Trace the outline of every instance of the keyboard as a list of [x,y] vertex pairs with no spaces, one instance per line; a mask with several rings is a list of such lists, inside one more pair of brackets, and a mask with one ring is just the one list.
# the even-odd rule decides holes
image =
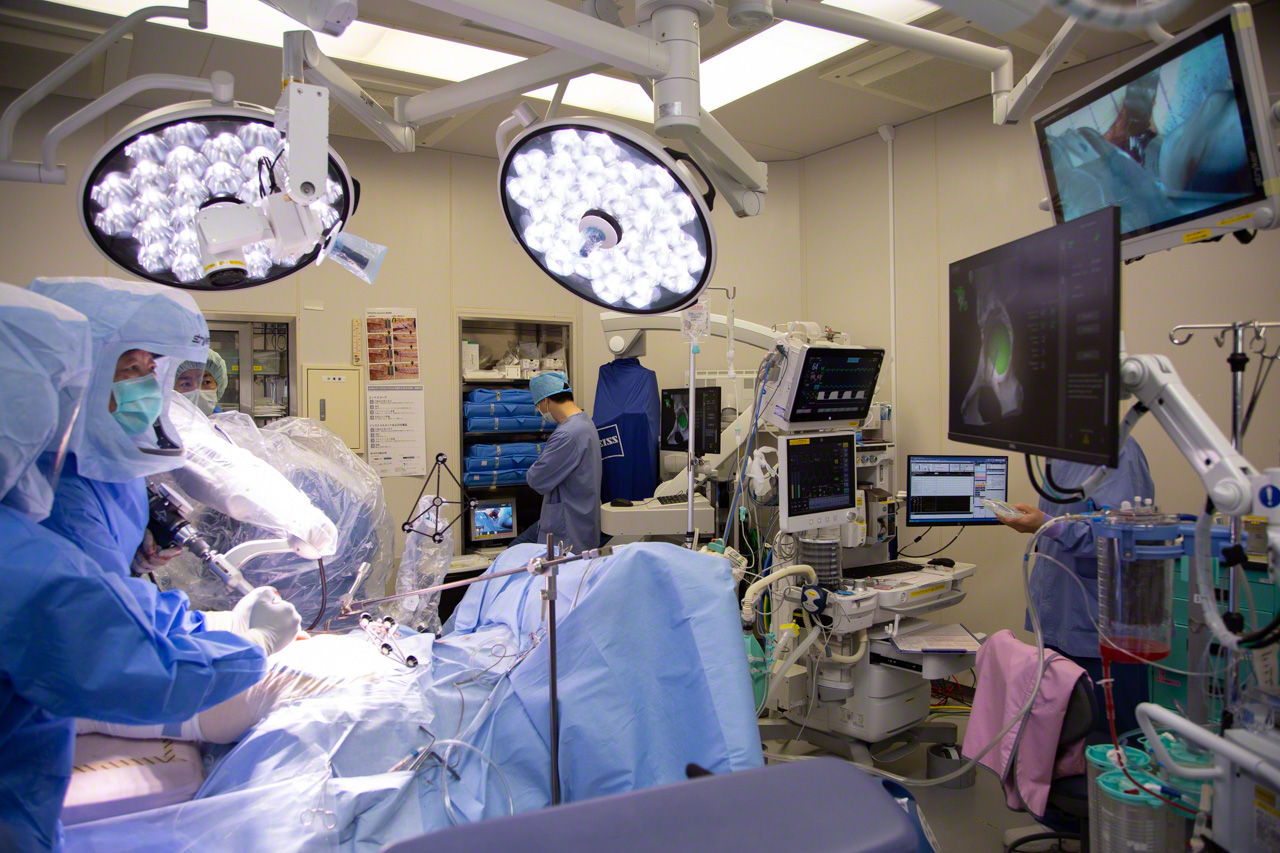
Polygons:
[[861,579],[877,577],[906,572],[918,571],[923,568],[920,564],[902,560],[895,560],[887,562],[843,569],[843,577],[847,579]]
[[688,497],[688,493],[681,493],[677,494],[657,497],[657,501],[661,504],[666,505],[687,503]]

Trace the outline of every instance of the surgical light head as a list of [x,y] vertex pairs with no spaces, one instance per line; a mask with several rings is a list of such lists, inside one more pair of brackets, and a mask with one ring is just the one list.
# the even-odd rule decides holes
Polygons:
[[289,154],[285,136],[273,126],[273,112],[247,103],[217,104],[207,101],[178,104],[149,113],[126,127],[100,150],[85,173],[80,188],[80,219],[89,239],[114,263],[134,276],[162,284],[197,290],[223,290],[255,286],[279,279],[315,261],[322,241],[351,218],[359,192],[340,157],[330,149],[324,192],[309,204],[294,203],[281,188],[288,186]]
[[715,266],[715,245],[708,204],[675,158],[643,135],[613,121],[573,118],[532,124],[518,134],[502,158],[498,185],[506,218],[518,242],[541,269],[569,291],[595,304],[629,313],[664,313],[693,305],[708,284]]

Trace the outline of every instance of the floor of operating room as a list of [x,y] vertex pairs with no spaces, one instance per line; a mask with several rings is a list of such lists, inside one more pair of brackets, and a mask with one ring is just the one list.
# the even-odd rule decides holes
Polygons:
[[[975,784],[962,790],[938,786],[912,789],[930,825],[943,853],[987,852],[1004,850],[1003,834],[1006,830],[1031,825],[1034,821],[1028,814],[1015,812],[1007,808],[999,781],[993,773],[983,768],[978,768]],[[879,769],[911,778],[925,778],[926,745],[921,745],[915,752],[897,761],[876,765]],[[825,754],[823,750],[803,742],[793,742],[784,750],[787,756],[796,756]],[[765,741],[766,753],[778,753],[784,746],[784,741]],[[959,722],[960,740],[963,740],[965,722]]]

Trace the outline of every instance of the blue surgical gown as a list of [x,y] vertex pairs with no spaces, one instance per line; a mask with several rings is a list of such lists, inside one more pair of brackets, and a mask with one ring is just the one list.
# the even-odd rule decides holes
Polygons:
[[543,543],[548,533],[574,551],[596,548],[600,545],[601,523],[601,454],[597,430],[591,419],[583,412],[570,417],[557,427],[540,456],[527,471],[527,483],[544,497],[537,527],[537,541]]
[[[1099,658],[1098,637],[1094,621],[1097,617],[1097,559],[1092,525],[1086,522],[1063,522],[1052,526],[1039,538],[1038,551],[1069,566],[1080,578],[1089,592],[1086,600],[1079,587],[1062,569],[1046,560],[1036,560],[1030,582],[1031,599],[1040,618],[1045,644],[1074,657]],[[1121,448],[1117,468],[1109,473],[1091,499],[1096,508],[1119,507],[1124,500],[1132,502],[1136,496],[1154,499],[1154,485],[1144,453],[1136,441],[1131,439]],[[1055,461],[1051,468],[1056,483],[1066,489],[1081,485],[1098,468],[1080,463]],[[1042,498],[1038,506],[1048,517],[1090,512],[1089,506],[1084,501],[1063,505],[1054,504]],[[1025,628],[1032,630],[1028,616]]]
[[145,581],[120,577],[102,569],[68,541],[6,506],[0,506],[0,573],[6,588],[0,599],[0,849],[36,850],[61,848],[60,809],[71,774],[75,716],[126,724],[176,724],[247,689],[262,678],[266,667],[263,650],[230,633],[202,631],[202,617],[187,610],[185,594],[161,593]]
[[[41,524],[73,543],[103,569],[123,578],[130,577],[132,560],[142,541],[149,517],[149,510],[145,479],[140,477],[124,483],[104,482],[83,477],[77,470],[76,457],[72,454],[67,456],[58,482],[51,514]],[[46,454],[41,460],[42,465],[47,465],[52,454]]]

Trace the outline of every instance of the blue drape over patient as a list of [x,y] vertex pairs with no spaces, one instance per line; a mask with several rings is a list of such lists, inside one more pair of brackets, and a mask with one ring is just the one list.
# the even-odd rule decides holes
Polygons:
[[[448,781],[454,817],[445,808],[439,762],[432,760],[416,774],[388,769],[415,749],[457,737],[488,755],[506,780],[517,812],[546,806],[550,802],[547,693],[548,649],[541,614],[542,577],[520,574],[471,587],[457,611],[455,628],[433,641],[429,634],[404,637],[400,647],[424,662],[371,683],[353,685],[276,710],[219,760],[194,802],[133,816],[69,828],[71,849],[163,850],[206,844],[245,851],[323,849],[372,851],[398,838],[508,813],[507,796],[496,771],[469,750],[456,748],[446,756],[458,775]],[[613,557],[563,565],[558,582],[558,660],[561,719],[561,781],[566,800],[572,801],[682,780],[691,761],[720,774],[763,764],[729,565],[725,560],[659,543],[620,547]],[[519,567],[542,549],[529,545],[512,548],[497,559],[492,571]],[[317,819],[303,826],[303,810],[333,812],[332,829]]]

